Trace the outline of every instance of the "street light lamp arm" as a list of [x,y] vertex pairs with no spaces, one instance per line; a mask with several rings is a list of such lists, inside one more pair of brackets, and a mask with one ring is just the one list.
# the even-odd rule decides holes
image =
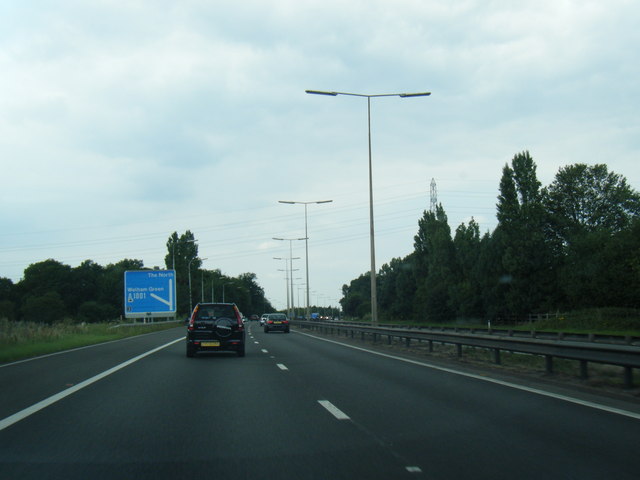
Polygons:
[[429,96],[431,95],[431,92],[423,92],[421,93],[405,93],[399,94],[399,97],[404,98],[410,97]]
[[302,201],[288,201],[280,200],[277,202],[285,204],[303,204],[301,205],[317,204],[330,203],[334,201],[332,200],[310,201],[306,202]]
[[359,93],[339,92],[332,92],[313,90],[305,90],[306,93],[311,94],[323,95],[332,96],[343,95],[361,97],[369,98],[397,96],[403,98],[412,97],[427,96],[431,95],[431,92],[403,93],[377,94],[363,94]]
[[338,94],[338,92],[332,92],[313,90],[305,90],[306,93],[311,94],[322,95],[333,96],[337,96]]

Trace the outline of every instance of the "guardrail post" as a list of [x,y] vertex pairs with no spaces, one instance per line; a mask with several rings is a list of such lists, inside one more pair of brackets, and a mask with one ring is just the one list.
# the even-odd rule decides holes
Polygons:
[[456,344],[457,355],[459,358],[462,357],[462,345],[460,344]]
[[410,337],[406,337],[405,339],[405,343],[407,348],[410,347],[411,343],[411,339]]
[[501,360],[500,349],[496,348],[493,350],[494,363],[498,365],[501,365]]
[[428,349],[429,353],[432,353],[433,351],[433,342],[432,340],[428,340]]
[[585,360],[580,360],[580,378],[583,379],[587,379],[588,377],[588,362]]
[[552,374],[553,372],[553,356],[551,355],[546,355],[545,357],[545,361],[546,373],[548,374]]
[[392,335],[388,335],[387,338],[387,345],[391,345],[392,343]]
[[365,331],[361,332],[361,341],[364,341],[365,339],[365,332],[363,332]]
[[632,367],[626,366],[624,368],[624,387],[625,389],[629,389],[633,388],[633,371]]

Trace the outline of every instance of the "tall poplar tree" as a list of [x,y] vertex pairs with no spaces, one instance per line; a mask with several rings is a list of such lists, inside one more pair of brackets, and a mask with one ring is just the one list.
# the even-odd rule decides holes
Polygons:
[[501,180],[497,208],[498,225],[496,239],[502,252],[502,273],[496,281],[502,281],[507,287],[505,293],[504,304],[507,314],[515,318],[525,318],[527,314],[545,310],[554,304],[555,278],[553,274],[553,263],[550,249],[545,237],[545,227],[546,217],[542,202],[541,185],[537,178],[535,163],[527,151],[514,155],[511,166],[505,164]]
[[417,263],[416,280],[417,289],[416,294],[416,305],[422,315],[418,319],[441,322],[453,320],[456,314],[451,301],[450,290],[455,282],[455,273],[457,269],[451,232],[446,214],[440,203],[434,212],[426,210],[419,222],[419,229],[414,238],[414,245]]

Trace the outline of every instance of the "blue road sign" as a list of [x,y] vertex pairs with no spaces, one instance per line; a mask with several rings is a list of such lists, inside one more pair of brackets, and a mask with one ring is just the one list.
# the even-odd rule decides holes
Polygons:
[[124,276],[124,305],[125,317],[130,318],[159,317],[174,317],[176,312],[176,279],[174,270],[143,270],[141,271],[125,271]]

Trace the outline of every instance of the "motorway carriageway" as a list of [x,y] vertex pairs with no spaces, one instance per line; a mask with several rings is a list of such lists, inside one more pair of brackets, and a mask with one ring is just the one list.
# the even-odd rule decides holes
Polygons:
[[186,358],[183,327],[0,366],[0,478],[121,479],[224,478],[271,479],[503,479],[637,479],[640,471],[637,448],[640,437],[640,405],[561,391],[549,391],[546,387],[523,384],[379,352],[299,332],[265,334],[256,323],[248,324],[246,357],[240,358],[233,353],[209,354]]

